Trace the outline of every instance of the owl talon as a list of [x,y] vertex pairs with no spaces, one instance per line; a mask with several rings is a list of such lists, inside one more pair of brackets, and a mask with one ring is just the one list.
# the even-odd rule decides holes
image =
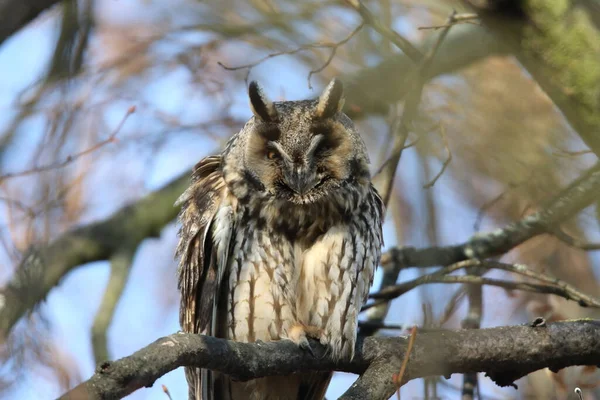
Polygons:
[[316,356],[308,340],[304,336],[304,340],[299,343],[299,347],[303,350],[308,352],[311,356],[316,358]]
[[316,357],[314,351],[310,345],[308,338],[311,337],[319,340],[322,335],[322,329],[312,326],[308,326],[298,323],[289,328],[287,339],[292,341],[298,345],[302,350],[306,351],[312,355],[310,356]]

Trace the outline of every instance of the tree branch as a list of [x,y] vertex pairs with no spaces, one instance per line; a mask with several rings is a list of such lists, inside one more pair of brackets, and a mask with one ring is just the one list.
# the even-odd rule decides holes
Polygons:
[[381,261],[382,265],[386,265],[391,262],[397,262],[405,266],[417,266],[424,267],[429,266],[448,265],[469,259],[482,259],[503,254],[508,251],[535,236],[545,233],[553,233],[556,225],[572,216],[595,201],[600,190],[600,165],[596,165],[566,188],[543,209],[493,232],[476,235],[466,242],[459,245],[418,249],[412,247],[394,248],[384,255]]
[[116,307],[121,297],[127,282],[131,268],[134,253],[130,250],[126,250],[117,253],[110,259],[111,269],[109,280],[102,300],[92,326],[92,344],[94,356],[96,363],[110,359],[108,351],[107,340],[107,332],[113,318]]
[[359,0],[345,0],[346,3],[357,11],[361,16],[364,22],[369,25],[380,34],[385,37],[397,46],[401,50],[416,64],[420,63],[423,60],[424,56],[419,50],[412,45],[413,44],[395,31],[377,19],[373,13]]
[[[404,79],[415,67],[415,63],[405,54],[400,54],[389,57],[373,68],[366,68],[353,75],[344,78],[346,100],[344,110],[349,116],[356,119],[367,114],[386,114],[389,109],[389,104],[402,100],[412,85],[412,81]],[[434,63],[427,70],[426,79],[431,79],[440,75],[451,73],[493,55],[507,54],[507,48],[501,46],[499,41],[480,27],[463,25],[459,25],[452,28],[437,51]],[[422,53],[426,53],[438,39],[438,35],[432,35],[418,47]]]
[[59,0],[0,0],[0,45],[7,39],[34,19],[45,10],[50,8],[59,2]]
[[[70,270],[88,262],[108,259],[119,250],[121,244],[126,238],[127,245],[134,249],[146,237],[157,235],[163,227],[174,219],[178,211],[172,205],[179,194],[185,190],[189,181],[189,174],[185,173],[171,182],[168,186],[120,210],[107,220],[80,227],[64,234],[48,246],[39,250],[31,249],[9,284],[0,290],[0,338],[5,337],[19,318],[32,309]],[[396,77],[414,69],[414,63],[403,54],[388,59],[377,67],[365,69],[352,77],[346,77],[346,112],[357,117],[369,112],[387,111],[387,104],[402,99],[411,83]],[[450,72],[499,51],[499,47],[486,35],[470,27],[456,26],[436,51],[436,61],[427,68],[427,77],[431,77]],[[0,0],[0,22],[2,17],[2,6],[11,2],[7,0]],[[420,48],[425,49],[431,48],[431,42],[426,41]],[[371,100],[371,95],[377,96]]]
[[63,235],[50,244],[37,249],[30,249],[8,285],[0,290],[0,338],[6,337],[15,323],[45,297],[50,290],[69,272],[76,267],[90,262],[109,259],[120,251],[128,250],[134,253],[141,242],[148,237],[157,237],[163,228],[176,217],[179,209],[172,205],[189,184],[189,176],[187,172],[163,188],[130,205],[124,207],[105,220],[77,228]]
[[482,21],[500,41],[508,47],[560,110],[573,128],[596,155],[600,156],[600,137],[597,133],[600,129],[600,119],[597,111],[600,105],[600,33],[596,28],[592,19],[594,12],[574,6],[574,0],[528,0],[524,1],[462,0],[477,11]]
[[[407,338],[366,338],[357,342],[355,358],[350,362],[334,362],[326,355],[325,350],[318,342],[311,342],[316,357],[312,357],[289,341],[246,343],[234,342],[207,336],[179,333],[162,338],[130,356],[100,365],[96,373],[88,380],[62,396],[60,400],[103,399],[121,398],[143,387],[151,387],[157,379],[170,371],[183,366],[191,366],[219,371],[242,380],[274,375],[285,375],[313,370],[333,370],[363,374],[362,381],[370,381],[370,385],[353,385],[342,399],[387,399],[396,391],[392,376],[400,370],[407,347]],[[431,375],[448,375],[455,373],[484,372],[500,386],[512,385],[514,381],[534,371],[547,367],[554,371],[573,365],[596,365],[600,363],[600,321],[580,320],[532,326],[517,326],[482,329],[418,333],[414,343],[404,381]]]

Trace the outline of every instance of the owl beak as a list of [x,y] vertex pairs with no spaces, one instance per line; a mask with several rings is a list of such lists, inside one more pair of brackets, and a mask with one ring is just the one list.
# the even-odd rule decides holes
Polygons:
[[297,170],[290,174],[289,174],[286,180],[288,187],[301,196],[304,195],[314,187],[315,185],[313,177],[308,171]]

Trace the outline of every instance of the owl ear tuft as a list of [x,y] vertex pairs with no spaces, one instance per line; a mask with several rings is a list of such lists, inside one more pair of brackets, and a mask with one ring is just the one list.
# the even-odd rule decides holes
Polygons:
[[253,114],[265,122],[273,122],[277,121],[278,117],[277,112],[274,105],[266,96],[263,91],[261,87],[256,81],[252,81],[249,85],[249,94],[250,104]]
[[330,82],[319,97],[318,104],[316,110],[316,118],[328,118],[332,117],[343,108],[344,103],[342,82],[338,79],[334,77]]

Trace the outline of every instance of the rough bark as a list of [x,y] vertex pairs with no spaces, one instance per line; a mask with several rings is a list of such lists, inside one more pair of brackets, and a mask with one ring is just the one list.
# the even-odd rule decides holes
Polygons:
[[[333,362],[317,342],[312,343],[315,353],[313,357],[288,341],[264,343],[242,343],[198,335],[178,333],[160,339],[130,356],[115,361],[102,363],[90,379],[62,396],[61,400],[102,399],[121,398],[143,387],[151,387],[157,379],[171,370],[184,366],[202,367],[222,372],[241,380],[273,375],[281,375],[311,370],[334,370],[362,374],[361,378],[343,395],[341,399],[387,399],[397,389],[393,377],[400,369],[407,347],[407,337],[385,338],[368,337],[357,343],[355,358],[350,362]],[[500,386],[512,385],[514,381],[536,370],[547,367],[555,371],[571,365],[600,365],[600,321],[584,320],[553,323],[546,325],[541,319],[533,325],[467,330],[418,333],[403,381],[434,375],[448,376],[455,373],[484,372]]]

